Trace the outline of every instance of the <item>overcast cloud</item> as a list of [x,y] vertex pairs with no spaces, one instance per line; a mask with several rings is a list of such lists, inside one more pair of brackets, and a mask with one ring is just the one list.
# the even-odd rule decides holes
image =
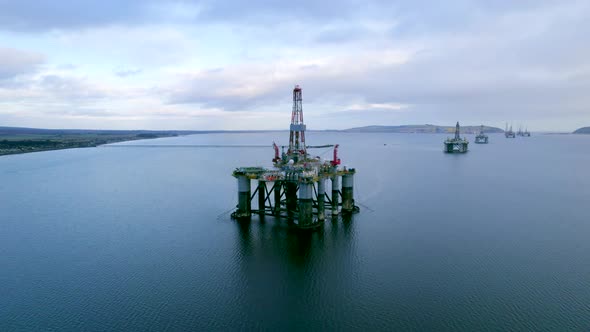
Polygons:
[[441,2],[421,1],[175,1],[77,1],[49,2],[0,0],[0,125],[63,128],[226,129],[279,129],[287,127],[293,85],[303,86],[304,108],[309,129],[345,128],[375,124],[451,124],[458,120],[467,124],[485,124],[503,127],[504,122],[525,123],[532,130],[570,131],[590,124],[590,42],[590,3],[586,1],[479,1],[453,0]]

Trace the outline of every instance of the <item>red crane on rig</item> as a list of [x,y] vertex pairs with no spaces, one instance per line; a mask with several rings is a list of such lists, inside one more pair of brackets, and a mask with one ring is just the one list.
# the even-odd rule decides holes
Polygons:
[[275,154],[274,153],[274,158],[272,159],[273,163],[276,163],[280,161],[281,159],[279,153],[279,149],[275,142],[273,142],[273,146]]
[[335,166],[340,165],[341,161],[338,157],[338,150],[339,144],[337,144],[334,146],[333,155],[333,160],[331,162],[332,166]]

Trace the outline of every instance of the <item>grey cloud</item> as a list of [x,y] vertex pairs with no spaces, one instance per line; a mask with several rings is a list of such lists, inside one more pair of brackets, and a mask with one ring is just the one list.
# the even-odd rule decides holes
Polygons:
[[[460,0],[437,2],[422,0],[385,1],[339,0],[319,1],[313,0],[285,1],[252,0],[247,2],[241,1],[191,0],[179,1],[136,0],[119,1],[115,0],[47,1],[24,0],[18,1],[0,0],[0,29],[15,31],[43,31],[55,29],[81,29],[100,26],[115,25],[138,25],[171,22],[197,24],[217,22],[263,26],[270,24],[281,25],[287,22],[312,22],[320,25],[330,22],[353,22],[356,18],[365,17],[400,20],[403,24],[396,32],[410,31],[415,32],[425,31],[434,32],[441,29],[454,28],[461,28],[486,16],[537,7],[553,2],[549,0],[508,2],[498,1],[484,1]],[[328,31],[318,39],[329,42],[351,38],[355,31],[351,29],[352,34],[347,34],[340,31]],[[177,12],[177,6],[194,9],[196,15],[185,17]]]
[[357,0],[323,1],[308,0],[296,1],[281,1],[253,0],[248,2],[236,1],[201,1],[197,2],[203,10],[199,16],[200,19],[214,21],[243,21],[264,23],[275,22],[279,22],[287,20],[310,21],[323,21],[340,20],[352,17],[362,9],[366,7],[366,2]]
[[483,22],[498,20],[503,16],[513,13],[530,11],[541,8],[550,7],[558,8],[563,5],[563,2],[551,0],[496,1],[457,0],[446,1],[413,0],[415,1],[398,1],[387,3],[381,13],[394,17],[399,23],[392,31],[392,35],[396,38],[410,38],[419,36],[469,31]]
[[119,70],[115,71],[115,75],[119,76],[120,77],[124,77],[133,76],[141,73],[143,71],[140,69],[122,69],[124,70]]
[[206,70],[206,73],[211,74],[219,73],[223,72],[224,68],[214,68]]
[[55,75],[44,75],[37,81],[33,83],[31,87],[46,93],[55,98],[61,99],[69,102],[74,101],[97,99],[108,97],[108,93],[92,84],[85,79]]
[[298,68],[304,71],[309,70],[316,70],[320,68],[320,66],[316,64],[312,64],[308,65],[301,66]]
[[73,76],[67,76],[52,74],[39,74],[34,76],[26,76],[10,80],[0,81],[0,96],[4,97],[5,101],[40,103],[50,102],[71,103],[103,99],[114,94],[100,87],[84,78]]
[[41,54],[23,51],[10,48],[0,48],[0,80],[13,78],[19,75],[35,72],[41,64],[45,63],[45,57]]
[[77,68],[77,66],[73,64],[67,63],[68,64],[63,64],[56,66],[57,69],[64,70],[73,70]]
[[315,42],[328,44],[331,43],[336,43],[351,42],[360,40],[368,38],[369,32],[365,29],[352,27],[350,24],[344,26],[328,28],[318,32],[314,40]]
[[44,110],[44,114],[75,117],[107,117],[122,116],[119,113],[100,108],[89,108],[71,107],[66,108],[51,108]]
[[[289,102],[291,84],[299,83],[303,85],[305,102],[344,104],[361,99],[368,103],[399,103],[411,105],[412,112],[444,112],[452,116],[472,116],[494,114],[499,117],[519,115],[531,117],[560,112],[564,114],[580,114],[590,102],[587,92],[590,86],[590,44],[582,42],[588,34],[590,27],[587,15],[588,6],[575,4],[570,7],[562,6],[561,11],[539,9],[508,15],[502,10],[502,19],[488,21],[473,30],[440,40],[432,39],[423,52],[416,53],[407,63],[375,66],[363,71],[341,69],[337,74],[328,73],[320,66],[313,66],[293,72],[291,77],[274,82],[271,88],[245,97],[235,94],[217,94],[219,88],[235,86],[232,78],[246,75],[239,72],[229,75],[203,75],[185,84],[186,88],[171,95],[171,101],[177,103],[200,103],[211,106],[217,106],[226,110],[253,109],[258,106]],[[354,69],[358,64],[352,61],[347,66]],[[535,20],[535,24],[527,25],[525,20]],[[248,86],[241,81],[239,86]]]
[[246,95],[242,95],[235,93],[224,93],[223,91],[227,89],[245,87],[240,83],[233,82],[240,75],[235,73],[232,69],[222,68],[216,68],[207,70],[196,76],[184,76],[179,79],[180,83],[178,87],[166,91],[169,104],[199,104],[206,107],[217,108],[221,108],[230,111],[241,110],[249,108],[255,105],[259,105],[276,100],[278,91],[271,90],[261,94]]
[[[343,1],[315,1],[307,0],[296,2],[274,2],[255,0],[246,2],[240,1],[162,1],[150,0],[146,1],[136,0],[119,1],[113,0],[91,1],[45,1],[23,0],[19,1],[1,0],[0,4],[2,9],[0,13],[0,29],[15,31],[41,31],[55,29],[69,29],[84,28],[117,24],[128,25],[162,23],[172,20],[180,20],[189,23],[240,21],[250,21],[254,23],[262,21],[281,22],[284,18],[306,21],[310,19],[319,19],[324,20],[346,16],[354,12],[354,4],[359,2],[347,0]],[[194,7],[199,13],[196,18],[191,20],[174,13],[174,9],[177,5]]]
[[169,91],[168,96],[168,104],[199,104],[208,108],[219,108],[228,111],[238,111],[251,109],[257,106],[269,105],[281,100],[285,93],[277,88],[262,94],[252,96],[228,95],[217,94],[215,86],[223,83],[205,79],[185,81],[192,87],[181,90]]
[[84,28],[94,26],[121,23],[127,24],[139,21],[145,16],[144,2],[138,0],[118,1],[114,0],[92,1],[46,1],[24,0],[17,1],[1,0],[0,21],[0,29],[16,31],[39,31],[55,29]]

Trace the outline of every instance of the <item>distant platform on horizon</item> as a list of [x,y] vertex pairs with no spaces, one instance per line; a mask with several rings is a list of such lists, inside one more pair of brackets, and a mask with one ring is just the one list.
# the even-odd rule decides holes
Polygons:
[[[348,129],[343,131],[350,132],[362,132],[371,133],[369,132],[380,133],[437,133],[450,134],[455,132],[455,126],[443,126],[428,124],[424,125],[411,125],[389,126],[374,125],[370,126],[360,127]],[[468,134],[478,134],[482,129],[482,125],[472,125],[470,126],[461,126],[461,132]],[[500,128],[483,125],[483,131],[486,133],[502,133],[505,131]]]

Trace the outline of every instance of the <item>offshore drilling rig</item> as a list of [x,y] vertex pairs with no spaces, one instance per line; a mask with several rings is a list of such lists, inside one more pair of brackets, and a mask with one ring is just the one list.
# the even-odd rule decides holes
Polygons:
[[460,138],[460,127],[459,122],[457,122],[455,132],[454,138],[447,138],[444,143],[444,152],[449,153],[464,153],[468,151],[468,142],[466,138]]
[[[336,217],[339,213],[346,214],[356,213],[360,210],[355,204],[353,194],[353,188],[355,169],[340,166],[341,161],[338,157],[338,145],[307,146],[305,138],[306,126],[303,121],[302,98],[302,90],[297,84],[293,91],[293,104],[290,127],[289,142],[286,153],[284,145],[280,154],[279,147],[273,142],[274,155],[272,168],[256,167],[240,167],[235,169],[233,176],[237,178],[238,186],[238,201],[237,210],[230,215],[235,219],[250,218],[252,214],[267,215],[284,218],[293,223],[299,228],[312,228],[320,225],[325,220],[327,212]],[[314,148],[333,148],[333,159],[324,161],[319,157],[311,157],[307,151]],[[331,180],[331,195],[326,193],[327,179]],[[257,209],[252,209],[252,202],[258,196]],[[251,194],[251,186],[252,180],[256,180],[255,191]],[[339,189],[342,181],[342,190]]]

